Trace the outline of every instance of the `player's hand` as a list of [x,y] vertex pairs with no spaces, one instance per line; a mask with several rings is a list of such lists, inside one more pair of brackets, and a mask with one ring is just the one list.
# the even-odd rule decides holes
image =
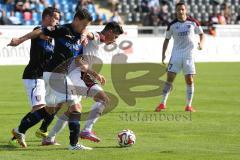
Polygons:
[[202,50],[203,49],[203,45],[200,41],[198,44],[198,50]]
[[166,57],[164,54],[162,57],[162,64],[166,65],[165,64],[165,62],[164,61]]
[[102,84],[100,85],[105,85],[106,81],[106,80],[103,75],[97,74],[97,76],[95,78]]
[[87,33],[86,35],[84,32],[81,36],[80,42],[83,46],[87,47],[86,46],[88,43]]
[[17,45],[21,44],[21,40],[18,38],[12,38],[11,42],[6,46],[19,46]]
[[81,39],[80,43],[85,47],[86,47],[88,43],[88,39],[86,37],[85,39]]

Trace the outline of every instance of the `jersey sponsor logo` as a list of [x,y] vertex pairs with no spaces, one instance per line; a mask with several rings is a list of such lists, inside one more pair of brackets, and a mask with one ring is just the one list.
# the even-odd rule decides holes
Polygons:
[[79,45],[79,41],[77,41],[73,43],[74,42],[69,42],[69,41],[63,38],[62,39],[58,39],[60,43],[70,50],[73,57],[75,57],[82,54],[83,52],[83,47],[80,43]]
[[184,32],[180,32],[179,31],[178,36],[186,36],[190,34],[190,31],[182,31]]

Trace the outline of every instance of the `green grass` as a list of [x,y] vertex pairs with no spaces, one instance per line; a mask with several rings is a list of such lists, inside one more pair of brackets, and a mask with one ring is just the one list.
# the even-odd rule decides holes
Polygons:
[[[91,151],[68,151],[68,130],[67,128],[58,135],[57,139],[61,146],[50,146],[46,147],[40,146],[40,141],[34,134],[39,125],[33,127],[27,132],[26,139],[29,147],[24,149],[19,147],[14,148],[8,145],[8,141],[11,136],[10,132],[12,128],[17,127],[21,119],[29,110],[27,99],[21,78],[21,76],[24,66],[0,66],[0,77],[0,127],[0,160],[54,160],[65,160],[86,159],[90,160],[97,159],[109,160],[118,159],[136,159],[138,160],[145,159],[149,160],[164,159],[184,160],[201,159],[221,160],[226,159],[240,159],[240,117],[240,112],[239,108],[240,102],[240,63],[199,63],[197,66],[197,75],[195,78],[195,95],[193,105],[198,111],[190,115],[183,111],[185,102],[185,86],[183,76],[179,75],[175,82],[175,88],[169,97],[168,108],[165,112],[158,114],[154,113],[153,111],[160,100],[160,96],[145,98],[138,98],[136,106],[130,107],[121,100],[117,108],[102,117],[93,128],[101,138],[102,142],[98,144],[86,141],[82,141],[83,144],[95,148]],[[116,141],[116,136],[118,132],[125,128],[129,128],[135,132],[137,138],[136,143],[133,147],[127,148],[119,148]],[[107,64],[103,69],[102,73],[107,76],[108,82],[104,89],[116,95],[116,91],[113,88],[110,78],[110,68]],[[85,100],[84,105],[85,109],[90,107],[91,102]],[[126,113],[128,116],[126,120]]]

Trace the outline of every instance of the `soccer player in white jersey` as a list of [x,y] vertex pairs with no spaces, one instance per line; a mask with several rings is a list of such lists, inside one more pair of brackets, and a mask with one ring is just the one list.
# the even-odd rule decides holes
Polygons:
[[195,112],[192,106],[192,102],[194,91],[193,75],[196,74],[195,68],[194,57],[195,47],[194,42],[194,38],[195,34],[198,34],[200,38],[200,42],[198,44],[198,49],[203,49],[204,36],[203,31],[198,21],[192,18],[187,16],[187,5],[181,2],[176,4],[176,8],[177,18],[167,26],[166,37],[163,45],[162,54],[162,63],[164,64],[165,57],[165,53],[167,49],[170,38],[173,37],[174,41],[173,47],[170,60],[168,65],[167,74],[167,81],[163,89],[163,97],[161,102],[155,111],[158,112],[166,108],[166,103],[167,99],[172,87],[172,84],[177,74],[182,70],[185,76],[186,88],[186,104],[185,111]]
[[[81,69],[74,67],[74,63],[70,66],[75,69],[69,73],[69,77],[74,85],[77,87],[81,87],[81,93],[76,92],[79,96],[84,95],[93,97],[96,102],[92,107],[89,115],[86,121],[84,128],[80,134],[80,138],[89,140],[95,142],[100,142],[100,138],[96,136],[92,130],[93,126],[99,118],[104,110],[109,100],[107,96],[103,90],[100,85],[99,85],[92,79],[88,75],[84,74],[81,75]],[[86,35],[89,40],[87,44],[83,49],[83,59],[86,61],[90,69],[95,62],[95,57],[97,57],[99,50],[99,45],[103,43],[106,44],[110,44],[115,42],[119,35],[123,34],[123,29],[118,23],[114,22],[108,22],[102,31],[93,33],[89,32]],[[59,118],[56,124],[53,128],[49,134],[47,138],[43,139],[42,145],[54,145],[56,135],[67,125],[68,119],[63,113]],[[79,76],[83,80],[85,84],[80,81]],[[88,94],[83,91],[87,89]]]

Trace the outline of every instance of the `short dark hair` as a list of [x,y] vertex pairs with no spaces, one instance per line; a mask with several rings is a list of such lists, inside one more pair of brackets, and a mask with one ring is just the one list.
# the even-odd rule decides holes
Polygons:
[[187,5],[183,2],[180,2],[176,4],[176,9],[178,6],[182,6],[182,5],[186,6]]
[[87,9],[77,9],[77,10],[74,16],[74,19],[77,18],[80,20],[87,19],[88,21],[92,21],[93,19],[91,15],[88,11]]
[[103,30],[104,31],[112,30],[113,32],[113,33],[118,34],[121,35],[119,34],[123,34],[123,32],[124,32],[122,28],[119,24],[120,23],[114,22],[108,22],[105,26]]
[[60,11],[56,8],[52,7],[48,7],[46,8],[45,8],[42,14],[42,19],[43,19],[47,16],[48,16],[52,17],[54,14],[54,12],[56,12],[60,14]]

